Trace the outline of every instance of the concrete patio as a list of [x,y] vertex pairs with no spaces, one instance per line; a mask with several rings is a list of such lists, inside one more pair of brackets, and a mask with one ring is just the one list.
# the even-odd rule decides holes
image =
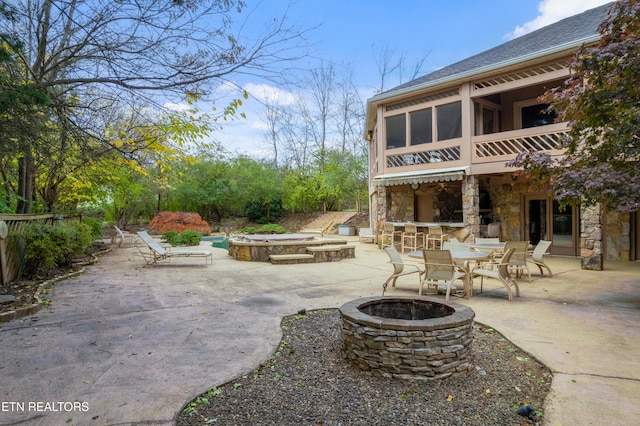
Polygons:
[[[270,357],[280,342],[280,319],[301,309],[335,308],[352,299],[382,294],[382,284],[391,272],[386,255],[373,244],[359,244],[356,237],[349,237],[356,246],[356,258],[330,263],[290,265],[234,261],[224,250],[208,247],[213,251],[214,265],[206,267],[199,259],[176,259],[170,263],[144,268],[135,263],[130,251],[115,247],[82,275],[57,284],[49,298],[53,304],[31,317],[0,325],[0,361],[1,387],[0,424],[52,425],[63,424],[124,425],[169,425],[182,406],[200,393],[252,370]],[[548,262],[556,275],[552,278],[535,276],[531,283],[520,279],[521,296],[509,304],[503,287],[496,282],[485,281],[485,291],[470,300],[455,299],[475,309],[477,321],[490,325],[555,371],[551,394],[545,403],[545,425],[634,425],[640,416],[640,263],[605,262],[606,271],[581,271],[578,259],[552,257]],[[396,288],[389,288],[388,295],[417,295],[416,276],[401,277]],[[76,411],[65,411],[75,402]]]

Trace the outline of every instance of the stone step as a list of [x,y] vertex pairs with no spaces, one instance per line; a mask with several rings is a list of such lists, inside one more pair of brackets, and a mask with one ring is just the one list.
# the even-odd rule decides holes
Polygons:
[[312,263],[314,260],[314,256],[311,254],[283,254],[279,255],[270,255],[269,258],[272,264],[287,264],[308,263]]
[[355,249],[355,246],[351,245],[341,244],[337,245],[324,245],[318,246],[308,247],[305,249],[309,252],[310,252],[333,251],[351,249]]

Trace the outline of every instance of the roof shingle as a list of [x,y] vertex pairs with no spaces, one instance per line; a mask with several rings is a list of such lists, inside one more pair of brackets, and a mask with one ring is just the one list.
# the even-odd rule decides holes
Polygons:
[[460,74],[534,54],[555,47],[579,41],[598,34],[598,26],[606,18],[608,10],[612,3],[604,5],[564,19],[512,40],[493,48],[450,65],[381,93],[375,97],[384,97],[388,94],[415,86],[420,86],[427,83]]

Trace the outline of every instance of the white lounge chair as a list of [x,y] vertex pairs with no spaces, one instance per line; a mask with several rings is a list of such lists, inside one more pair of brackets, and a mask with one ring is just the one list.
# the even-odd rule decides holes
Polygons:
[[121,247],[123,244],[128,245],[133,245],[139,237],[126,231],[123,231],[116,226],[114,226],[116,232],[116,236],[112,240],[112,244],[119,240],[118,247]]
[[175,257],[204,257],[207,265],[209,264],[209,259],[213,263],[211,251],[205,250],[198,250],[184,249],[172,250],[170,251],[164,248],[145,231],[141,231],[137,233],[141,240],[145,243],[149,250],[148,252],[140,251],[147,265],[151,265],[161,261],[168,260]]

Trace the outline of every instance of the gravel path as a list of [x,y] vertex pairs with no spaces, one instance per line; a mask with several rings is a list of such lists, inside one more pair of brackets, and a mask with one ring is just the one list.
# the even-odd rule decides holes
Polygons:
[[283,338],[277,352],[268,364],[196,398],[184,408],[177,418],[177,425],[358,425],[528,425],[537,421],[516,414],[519,406],[533,404],[538,416],[542,415],[544,399],[550,388],[552,376],[549,370],[490,328],[479,324],[475,324],[473,348],[475,369],[469,376],[427,382],[386,379],[357,369],[348,364],[341,356],[340,318],[338,310],[321,310],[285,318],[282,323]]

